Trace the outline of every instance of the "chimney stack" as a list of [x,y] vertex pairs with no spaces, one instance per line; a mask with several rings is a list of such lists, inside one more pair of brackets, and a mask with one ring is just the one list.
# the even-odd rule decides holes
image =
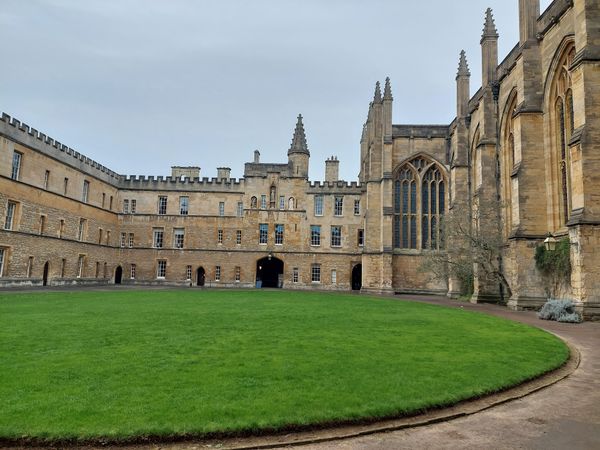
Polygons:
[[339,179],[339,162],[338,157],[332,156],[325,161],[326,166],[325,171],[325,182],[337,182]]
[[228,181],[230,178],[230,173],[231,169],[228,167],[220,167],[218,168],[217,169],[217,178],[222,181]]
[[259,150],[255,150],[254,153],[254,163],[256,164],[260,163],[260,154]]

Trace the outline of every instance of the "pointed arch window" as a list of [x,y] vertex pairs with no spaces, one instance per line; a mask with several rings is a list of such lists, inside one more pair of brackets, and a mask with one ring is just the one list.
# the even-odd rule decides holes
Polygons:
[[569,219],[571,209],[570,154],[568,146],[574,129],[574,111],[571,76],[569,69],[575,54],[574,46],[570,45],[565,51],[559,62],[555,76],[552,94],[554,99],[554,124],[553,131],[555,135],[554,141],[556,146],[555,157],[557,178],[555,184],[555,188],[559,221],[560,225],[565,225]]
[[443,247],[441,228],[446,206],[446,190],[444,177],[440,168],[419,156],[396,172],[394,184],[394,247],[402,249],[438,249]]

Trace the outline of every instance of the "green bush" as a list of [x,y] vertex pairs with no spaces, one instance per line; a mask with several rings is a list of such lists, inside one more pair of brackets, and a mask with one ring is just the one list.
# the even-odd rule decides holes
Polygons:
[[557,244],[555,250],[547,250],[543,244],[536,247],[535,258],[536,267],[540,272],[546,284],[545,289],[548,297],[555,297],[559,295],[560,289],[569,285],[570,281],[571,270],[570,255],[570,241],[568,237],[560,240]]

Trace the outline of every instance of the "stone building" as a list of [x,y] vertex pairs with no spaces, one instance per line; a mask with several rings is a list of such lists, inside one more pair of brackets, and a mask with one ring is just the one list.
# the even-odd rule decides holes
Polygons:
[[[360,144],[360,171],[358,183],[338,180],[338,159],[327,159],[325,182],[309,182],[309,152],[300,115],[285,164],[261,163],[258,151],[246,166],[243,179],[231,179],[228,167],[218,168],[217,178],[201,178],[199,167],[173,167],[171,177],[122,176],[5,114],[0,121],[0,214],[5,224],[0,233],[0,284],[161,283],[185,285],[310,288],[394,292],[458,294],[457,280],[435,281],[417,269],[429,252],[452,247],[442,239],[441,226],[446,214],[458,207],[474,212],[489,200],[498,200],[498,218],[504,241],[502,261],[511,296],[504,299],[512,308],[537,308],[547,296],[534,263],[535,248],[548,236],[570,239],[571,281],[565,293],[587,317],[600,315],[600,212],[600,3],[596,0],[555,0],[541,15],[539,0],[519,0],[520,40],[502,62],[498,62],[498,35],[491,10],[486,10],[482,38],[482,86],[471,97],[470,72],[465,53],[461,51],[456,79],[456,118],[448,125],[396,125],[392,123],[393,96],[389,78],[382,87],[377,83]],[[499,287],[484,280],[475,267],[474,301],[499,300]],[[483,231],[493,224],[474,222]]]

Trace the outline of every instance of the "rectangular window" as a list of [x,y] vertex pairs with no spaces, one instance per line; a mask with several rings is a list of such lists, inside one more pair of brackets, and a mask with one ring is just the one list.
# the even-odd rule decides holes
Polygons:
[[85,255],[79,255],[78,261],[78,265],[77,278],[82,278],[84,275],[84,261]]
[[343,216],[343,196],[335,196],[334,199],[334,216]]
[[4,248],[0,248],[0,276],[1,278],[4,274],[4,270],[5,254],[6,253]]
[[261,209],[266,209],[267,205],[267,196],[263,194],[262,196],[261,194]]
[[69,180],[66,176],[64,179],[63,190],[63,195],[66,196],[68,192],[68,186]]
[[167,212],[167,196],[159,196],[158,199],[158,214],[161,215],[165,215]]
[[221,277],[221,266],[215,266],[215,281],[220,281]]
[[107,230],[106,235],[106,245],[110,245],[110,241],[111,231],[109,230]]
[[242,231],[240,230],[236,230],[236,243],[237,245],[241,245],[242,241]]
[[95,278],[98,278],[99,274],[99,272],[100,262],[97,261],[95,265]]
[[283,244],[284,236],[284,225],[282,224],[275,224],[275,244],[277,245],[281,245]]
[[314,246],[320,246],[321,244],[321,226],[319,225],[311,225],[311,245]]
[[323,195],[314,195],[314,215],[317,216],[322,216],[323,214]]
[[136,200],[134,199],[132,199],[130,203],[131,207],[131,214],[135,214],[136,212]]
[[320,283],[321,281],[321,269],[320,264],[312,264],[311,267],[311,281],[314,283]]
[[262,223],[263,224],[259,224],[259,244],[267,244],[268,242],[268,224]]
[[102,244],[103,234],[103,229],[101,228],[99,228],[98,233],[98,244]]
[[14,202],[9,201],[7,204],[7,207],[4,228],[6,230],[12,230],[14,225],[14,221],[16,213],[17,208],[17,204]]
[[164,231],[161,227],[161,229],[154,229],[153,232],[153,247],[156,248],[163,248],[163,243]]
[[337,272],[334,268],[331,272],[331,283],[333,284],[337,284]]
[[136,275],[136,264],[132,263],[130,266],[130,279],[135,279]]
[[34,257],[32,256],[30,256],[28,260],[27,270],[26,275],[27,278],[31,278],[32,277],[32,273]]
[[165,260],[158,260],[157,263],[157,278],[165,278],[166,276],[166,271],[167,261]]
[[84,239],[86,224],[86,219],[81,218],[79,221],[78,233],[77,238],[79,241],[83,241]]
[[105,262],[103,266],[103,278],[107,278],[108,271],[107,270],[107,263]]
[[45,215],[41,215],[40,217],[39,230],[39,234],[42,235],[45,233],[46,217]]
[[21,152],[14,151],[13,154],[11,177],[14,181],[19,179],[22,156]]
[[285,208],[285,198],[284,196],[280,196],[279,199],[279,208],[280,210],[284,210]]
[[239,217],[243,217],[244,213],[244,211],[243,202],[238,202],[237,205],[237,216]]
[[130,248],[134,247],[134,233],[129,233],[128,246]]
[[223,202],[219,202],[219,208],[218,210],[219,216],[224,216],[225,214],[225,203]]
[[88,202],[89,190],[89,181],[85,180],[84,180],[83,184],[82,197],[82,202],[86,203]]
[[184,247],[184,238],[185,232],[183,228],[176,228],[178,229],[174,229],[173,246],[177,249],[183,249]]
[[127,239],[127,233],[123,232],[122,232],[120,236],[120,247],[122,248],[126,247]]
[[65,226],[65,221],[64,219],[60,219],[59,230],[58,238],[63,238]]
[[128,214],[129,212],[129,201],[128,199],[124,199],[123,202],[123,212],[124,214]]
[[241,268],[238,266],[236,266],[235,269],[235,282],[240,282],[241,278]]
[[331,246],[334,247],[339,247],[341,246],[342,234],[342,230],[341,226],[331,226]]
[[102,193],[102,198],[101,207],[104,208],[105,206],[106,194],[104,193]]
[[359,247],[365,246],[364,245],[364,231],[363,229],[359,229],[358,232],[357,243]]
[[181,196],[180,198],[179,196],[180,215],[188,215],[189,211],[189,197],[185,196]]
[[360,200],[356,199],[354,201],[354,215],[360,215]]
[[299,279],[299,269],[296,267],[294,267],[292,271],[292,282],[294,283],[298,283]]
[[187,265],[186,270],[186,279],[187,281],[191,281],[192,277],[192,267],[191,265]]
[[218,244],[222,244],[223,242],[223,230],[221,229],[220,228],[217,232],[217,242]]
[[46,191],[48,189],[49,181],[50,171],[46,169],[44,177],[43,187]]
[[109,199],[109,210],[111,210],[112,212],[113,204],[113,196],[111,195]]
[[61,261],[60,276],[62,278],[66,277],[65,276],[66,268],[66,260],[64,257]]

